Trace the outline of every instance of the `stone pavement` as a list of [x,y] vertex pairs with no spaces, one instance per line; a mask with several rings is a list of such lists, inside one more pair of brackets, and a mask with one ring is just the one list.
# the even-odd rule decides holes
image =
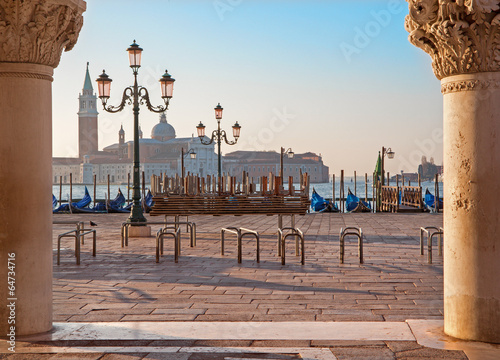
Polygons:
[[[306,262],[303,267],[295,256],[293,240],[287,241],[287,264],[282,266],[276,252],[276,234],[277,218],[264,216],[194,216],[189,219],[196,222],[198,233],[197,247],[190,248],[187,234],[183,233],[181,257],[176,265],[173,260],[173,240],[165,238],[165,253],[159,264],[155,263],[155,238],[132,238],[124,249],[120,245],[120,224],[127,218],[127,214],[85,215],[56,215],[60,219],[80,219],[91,220],[98,224],[98,249],[96,258],[91,258],[91,240],[87,240],[82,248],[81,265],[77,266],[73,254],[74,245],[72,239],[63,240],[64,249],[61,255],[61,266],[54,265],[54,321],[82,322],[99,321],[401,321],[408,319],[442,319],[442,259],[434,251],[434,265],[428,265],[426,256],[419,256],[419,226],[442,226],[442,216],[426,214],[312,214],[297,218],[297,225],[306,235]],[[238,264],[236,258],[236,238],[227,236],[224,256],[220,255],[220,227],[231,225],[258,230],[261,235],[261,262],[255,262],[255,240],[243,240],[243,264]],[[339,229],[346,226],[360,226],[365,236],[364,264],[360,266],[357,254],[357,239],[351,238],[347,241],[345,264],[339,265]],[[54,225],[54,241],[68,226]]]
[[[237,322],[248,323],[307,322],[311,324],[323,322],[367,322],[403,322],[408,319],[443,320],[443,305],[442,258],[433,253],[434,265],[427,264],[427,256],[419,256],[419,227],[424,226],[442,226],[442,216],[427,214],[311,214],[297,218],[296,225],[306,234],[305,266],[300,265],[292,239],[287,242],[287,264],[282,266],[276,252],[277,217],[257,216],[192,216],[189,220],[197,223],[197,247],[189,248],[189,239],[183,228],[181,256],[177,264],[173,262],[172,239],[165,238],[165,253],[159,264],[155,263],[155,238],[132,238],[127,248],[120,245],[120,225],[129,215],[124,214],[91,215],[54,215],[55,220],[81,220],[98,223],[97,257],[91,257],[91,239],[87,238],[82,248],[81,265],[75,265],[74,242],[69,239],[64,240],[60,266],[54,261],[54,321],[67,326],[107,321],[118,329],[134,322],[139,326],[153,322],[165,323],[208,322]],[[413,338],[400,341],[387,339],[373,340],[355,336],[349,340],[315,340],[306,336],[302,339],[277,335],[266,339],[253,338],[242,340],[220,339],[215,330],[211,339],[136,339],[122,340],[85,337],[67,340],[28,342],[25,349],[35,345],[40,353],[30,354],[0,355],[0,359],[239,359],[400,359],[427,358],[468,359],[462,350],[434,349],[420,345]],[[226,237],[225,256],[220,255],[219,229],[225,226],[240,226],[259,231],[261,235],[261,263],[255,262],[255,240],[243,240],[243,264],[238,264],[236,258],[236,240],[230,236]],[[365,236],[364,264],[360,265],[357,256],[357,239],[351,238],[347,241],[345,264],[339,264],[339,229],[347,226],[360,226]],[[54,225],[54,249],[58,234],[71,228],[63,225]],[[74,348],[88,349],[74,355]],[[160,227],[153,225],[153,233]],[[162,220],[148,217],[152,221]]]

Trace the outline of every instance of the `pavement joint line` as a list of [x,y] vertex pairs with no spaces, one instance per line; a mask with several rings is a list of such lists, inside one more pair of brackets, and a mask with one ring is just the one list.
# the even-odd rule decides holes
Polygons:
[[[226,353],[267,354],[298,354],[305,360],[335,360],[337,359],[328,348],[321,348],[273,347],[201,347],[197,346],[191,347],[161,347],[133,346],[129,347],[123,346],[91,346],[61,347],[48,346],[44,347],[22,347],[15,353],[22,354],[38,354],[81,353],[79,354],[88,353],[213,353],[222,354]],[[239,357],[238,360],[243,360]]]

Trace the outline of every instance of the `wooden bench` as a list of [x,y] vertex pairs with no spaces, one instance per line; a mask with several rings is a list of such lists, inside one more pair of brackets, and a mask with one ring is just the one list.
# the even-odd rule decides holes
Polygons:
[[232,215],[236,216],[245,215],[304,215],[306,214],[310,203],[308,197],[304,196],[262,195],[224,195],[202,194],[200,195],[175,195],[169,196],[159,195],[153,196],[154,205],[150,213],[151,216],[166,215],[171,216],[208,215]]

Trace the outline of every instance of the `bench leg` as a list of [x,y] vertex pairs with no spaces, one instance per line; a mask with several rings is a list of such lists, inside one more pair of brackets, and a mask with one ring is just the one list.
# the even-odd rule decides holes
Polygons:
[[284,265],[285,265],[285,252],[286,254],[285,247],[285,238],[283,235],[281,238],[281,264]]
[[75,245],[76,251],[76,264],[79,265],[80,265],[80,238],[79,234],[77,235],[76,235],[75,239],[76,247]]
[[96,257],[96,232],[94,232],[93,235],[93,257]]
[[241,234],[238,234],[237,239],[237,243],[238,259],[238,263],[242,263],[242,239]]
[[129,226],[131,226],[127,224],[125,228],[125,246],[128,246],[128,236]]
[[175,235],[174,236],[174,259],[175,263],[178,263],[178,259],[180,254],[180,231]]
[[186,223],[186,232],[190,231],[190,247],[194,247],[195,245],[194,235],[193,230],[193,225],[188,223],[187,225]]
[[363,254],[363,241],[361,236],[359,236],[358,239],[358,252],[360,264],[362,264],[364,263]]
[[224,253],[224,230],[221,230],[221,254],[223,257]]
[[340,238],[340,263],[343,264],[344,264],[344,248],[345,250],[344,243],[344,237],[343,234]]
[[[181,254],[181,234],[180,230],[179,230],[177,234],[178,249],[176,250],[178,250],[177,255],[180,256]],[[180,225],[179,227],[178,225],[178,229],[180,229]]]
[[438,255],[441,256],[442,256],[442,236],[443,235],[439,234],[438,239]]
[[191,228],[192,226],[193,236],[193,240],[194,238],[193,243],[195,247],[196,245],[196,240],[197,242],[196,233],[196,224],[194,223],[192,223]]
[[301,258],[301,264],[304,265],[305,265],[305,241],[304,236],[300,236],[301,240],[301,251],[302,249]]
[[260,238],[257,234],[256,239],[256,246],[257,250],[256,259],[257,263],[260,263]]
[[424,247],[423,232],[424,231],[420,230],[420,255],[424,255]]
[[57,253],[57,265],[60,265],[60,252],[61,238],[62,237],[58,236]]
[[121,246],[123,249],[124,245],[124,239],[125,225],[122,225],[121,230]]
[[428,236],[428,242],[427,240],[428,250],[428,264],[432,264],[432,236]]
[[[295,237],[295,254],[298,258],[299,254],[299,237],[297,234]],[[293,233],[296,233],[294,230]]]
[[159,263],[160,253],[160,240],[158,235],[156,238],[156,263]]

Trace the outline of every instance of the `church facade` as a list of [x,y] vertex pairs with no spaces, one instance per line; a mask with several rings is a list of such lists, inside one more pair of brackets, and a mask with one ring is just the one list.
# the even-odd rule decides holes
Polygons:
[[[70,175],[74,183],[92,184],[95,176],[97,183],[106,183],[109,175],[110,182],[115,184],[126,183],[133,169],[133,141],[126,141],[125,132],[122,125],[117,134],[118,142],[105,147],[99,152],[98,147],[98,114],[97,109],[98,99],[94,92],[87,64],[87,68],[82,92],[79,96],[78,127],[78,145],[79,153],[77,158],[63,157],[53,157],[53,183],[70,183]],[[177,138],[174,127],[167,122],[166,114],[162,113],[159,117],[159,122],[151,129],[151,138],[144,138],[141,130],[139,142],[141,169],[144,173],[147,184],[152,175],[164,174],[171,176],[181,173],[181,152],[183,148],[185,153],[192,150],[196,153],[196,158],[192,160],[189,155],[184,158],[185,173],[194,173],[204,176],[217,174],[217,155],[214,151],[214,143],[208,146],[201,144],[199,138],[190,137],[182,138]]]

